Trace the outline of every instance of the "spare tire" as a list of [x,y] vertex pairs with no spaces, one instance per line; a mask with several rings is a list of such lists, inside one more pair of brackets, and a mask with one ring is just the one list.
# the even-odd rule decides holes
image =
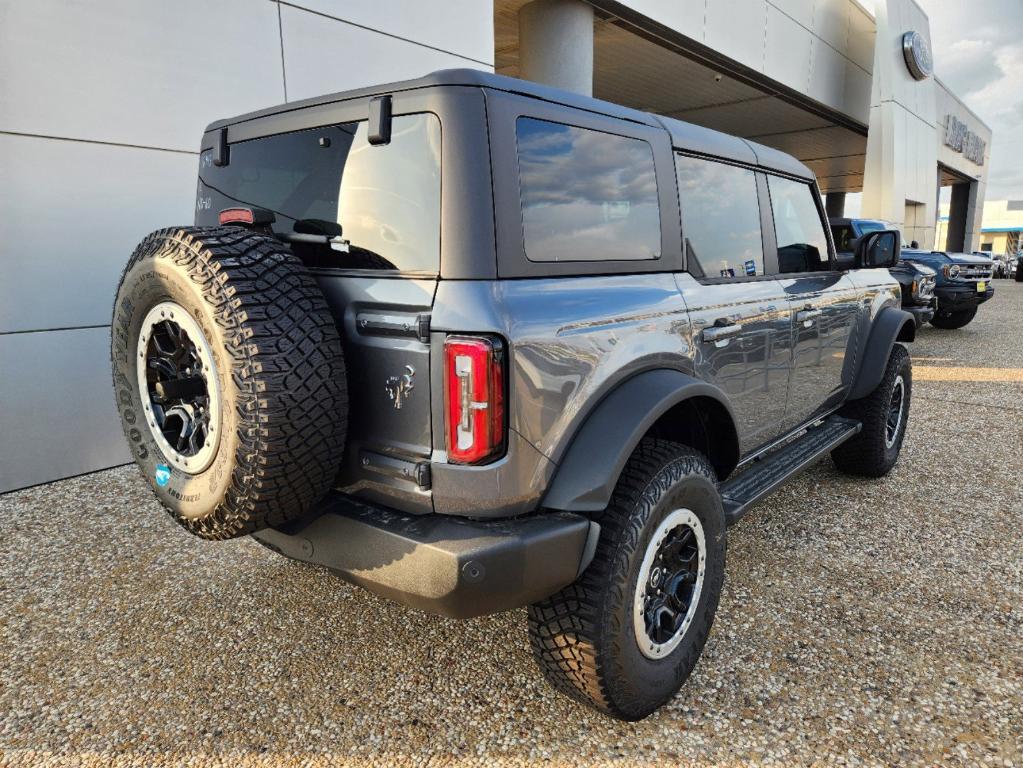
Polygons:
[[205,539],[227,539],[285,523],[306,513],[328,491],[341,463],[347,427],[347,384],[339,333],[325,300],[310,272],[286,245],[269,236],[236,227],[192,228],[155,231],[138,245],[122,275],[114,304],[112,324],[112,367],[119,414],[135,460],[158,498],[178,523]]

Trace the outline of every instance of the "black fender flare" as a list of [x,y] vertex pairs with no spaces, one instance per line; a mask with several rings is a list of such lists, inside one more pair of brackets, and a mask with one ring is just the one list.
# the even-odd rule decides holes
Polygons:
[[882,309],[873,322],[866,344],[862,360],[847,399],[852,400],[859,399],[868,395],[878,386],[881,381],[894,344],[898,341],[912,341],[915,337],[916,326],[913,316],[900,308],[888,306]]
[[[623,382],[597,403],[581,427],[577,430],[561,460],[541,505],[546,508],[577,512],[594,512],[606,507],[626,463],[641,439],[659,419],[673,407],[693,397],[712,398],[726,410],[734,430],[735,416],[724,394],[714,386],[676,370],[656,369],[641,373]],[[738,461],[738,445],[736,440],[734,459]]]

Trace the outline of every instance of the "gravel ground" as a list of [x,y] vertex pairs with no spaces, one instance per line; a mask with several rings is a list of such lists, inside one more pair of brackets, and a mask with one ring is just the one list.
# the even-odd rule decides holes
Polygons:
[[123,468],[0,497],[0,765],[100,765],[525,765],[545,759],[563,765],[1023,764],[1023,498],[1020,485],[1023,430],[1023,285],[998,280],[996,296],[965,330],[923,329],[913,351],[919,374],[903,458],[892,475],[880,482],[840,477],[826,461],[776,493],[730,532],[727,579],[715,629],[697,670],[673,703],[640,724],[611,722],[553,693],[540,679],[528,651],[523,610],[462,623],[420,615],[357,590],[320,570],[281,559],[249,540],[212,544],[192,538],[161,512],[134,468]]

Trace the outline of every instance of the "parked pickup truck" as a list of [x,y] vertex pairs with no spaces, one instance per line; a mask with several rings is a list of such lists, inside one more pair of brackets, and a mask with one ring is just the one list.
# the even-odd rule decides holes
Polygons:
[[992,259],[975,255],[910,249],[902,249],[902,260],[915,265],[927,266],[935,270],[937,280],[934,292],[937,299],[937,310],[930,322],[936,327],[946,329],[956,329],[964,327],[974,319],[979,306],[994,296]]
[[[902,295],[902,308],[913,316],[918,329],[934,317],[937,306],[937,299],[934,293],[936,282],[936,271],[925,265],[901,260],[889,270],[893,277],[899,282]],[[865,234],[886,229],[885,223],[877,220],[838,218],[831,218],[829,221],[837,255],[840,261],[850,262],[853,258],[857,240]]]
[[669,700],[691,673],[709,636],[725,575],[726,528],[795,473],[828,454],[842,472],[880,478],[896,465],[908,422],[913,383],[908,343],[916,329],[889,271],[899,256],[899,233],[885,230],[861,237],[848,264],[838,264],[812,171],[782,152],[693,125],[494,74],[454,69],[414,80],[310,99],[212,123],[200,138],[195,223],[156,231],[139,244],[122,274],[113,312],[112,357],[117,403],[127,440],[141,471],[174,521],[206,540],[250,535],[280,554],[327,567],[360,586],[415,608],[461,618],[527,606],[533,656],[555,688],[613,717],[638,720]]

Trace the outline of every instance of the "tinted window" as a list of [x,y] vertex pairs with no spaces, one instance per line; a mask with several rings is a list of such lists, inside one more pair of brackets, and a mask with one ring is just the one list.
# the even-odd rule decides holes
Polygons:
[[852,252],[854,243],[856,237],[851,226],[847,225],[835,225],[831,227],[836,251],[841,252]]
[[273,228],[276,232],[339,235],[351,242],[347,253],[326,248],[319,256],[338,267],[386,269],[436,273],[439,269],[440,229],[440,123],[434,114],[395,116],[390,144],[375,146],[368,144],[366,122],[356,122],[278,135],[232,144],[227,167],[213,167],[209,151],[200,160],[199,206],[209,205],[208,213],[200,210],[197,221],[213,223],[221,209],[239,205],[267,208],[275,213]]
[[821,217],[810,185],[769,175],[768,180],[774,219],[778,251],[779,271],[783,273],[813,272],[830,269],[827,242]]
[[861,221],[857,223],[861,235],[883,230],[887,227],[883,222],[873,221]]
[[520,191],[525,251],[530,261],[559,261],[634,260],[659,258],[661,245],[659,210],[652,148],[644,141],[520,116],[516,124]]
[[753,171],[716,162],[678,155],[676,161],[684,236],[690,272],[710,278],[727,278],[763,275],[764,267],[759,208],[755,175]]

